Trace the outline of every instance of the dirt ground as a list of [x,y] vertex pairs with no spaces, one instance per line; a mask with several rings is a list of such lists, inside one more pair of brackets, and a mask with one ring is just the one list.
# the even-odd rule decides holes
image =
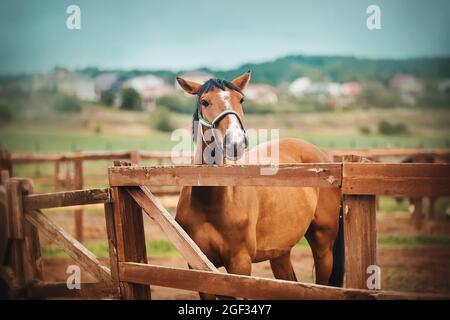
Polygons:
[[[446,247],[384,247],[377,250],[379,264],[382,274],[382,289],[387,290],[450,293],[450,249]],[[425,220],[421,231],[417,232],[414,228],[408,215],[404,213],[393,213],[389,214],[378,214],[377,219],[378,234],[406,235],[435,235],[450,236],[450,221],[442,220]],[[303,282],[313,282],[313,260],[309,248],[303,247],[293,251],[292,258],[295,271],[299,280]],[[102,241],[106,239],[106,232],[103,214],[99,212],[84,214],[84,234],[87,242]],[[69,259],[44,259],[44,276],[47,281],[65,281],[66,277],[65,271],[68,265],[74,263]],[[152,286],[152,299],[198,299],[197,293],[193,292]],[[181,255],[175,255],[152,257],[150,252],[149,263],[153,264],[183,268],[188,267]],[[66,230],[73,233],[73,215],[67,212],[53,212],[48,214],[54,222]],[[144,218],[146,239],[160,239],[165,237],[159,227],[153,223],[149,217]],[[273,278],[268,261],[253,265],[252,275]],[[82,279],[86,281],[95,281],[86,273],[82,273]],[[41,237],[42,244],[48,244],[49,240]],[[108,259],[101,259],[105,266],[109,264]]]

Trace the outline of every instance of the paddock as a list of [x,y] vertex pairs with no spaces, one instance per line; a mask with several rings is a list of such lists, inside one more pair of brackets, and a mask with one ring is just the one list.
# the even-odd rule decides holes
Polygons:
[[[296,164],[281,165],[275,175],[267,176],[260,175],[261,165],[193,166],[138,166],[118,160],[108,171],[109,188],[79,190],[34,194],[32,180],[23,178],[9,177],[8,166],[2,166],[0,197],[2,204],[3,225],[8,226],[0,247],[1,273],[8,298],[86,298],[151,299],[150,286],[161,286],[208,293],[220,296],[229,296],[251,299],[450,299],[448,295],[427,293],[366,290],[367,266],[376,265],[376,195],[420,196],[439,196],[450,195],[450,164],[422,164],[368,163],[358,156],[348,156],[338,163]],[[345,289],[303,283],[228,274],[217,270],[192,240],[176,222],[149,187],[169,186],[180,187],[185,185],[206,186],[213,185],[327,187],[341,189],[343,196],[345,248]],[[95,255],[68,233],[50,220],[41,210],[47,208],[94,204],[103,203],[108,237],[110,269],[101,264]],[[51,283],[43,281],[41,251],[37,230],[49,237],[87,272],[98,281],[91,283],[81,283],[81,290],[69,290],[65,282]],[[166,267],[148,264],[143,225],[143,214],[148,215],[161,227],[168,239],[195,270]]]

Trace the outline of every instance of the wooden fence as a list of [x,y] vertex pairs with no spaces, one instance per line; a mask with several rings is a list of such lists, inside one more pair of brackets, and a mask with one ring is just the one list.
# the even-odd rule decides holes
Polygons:
[[[88,161],[121,160],[128,160],[135,165],[147,161],[153,162],[158,165],[172,163],[172,156],[170,152],[136,151],[118,151],[116,152],[76,152],[56,154],[12,154],[11,159],[14,166],[47,163],[54,163],[54,172],[53,177],[32,177],[34,181],[49,182],[54,185],[55,191],[66,190],[79,190],[84,188],[87,181],[84,162]],[[433,158],[450,158],[450,149],[442,148],[427,149],[421,148],[395,149],[351,149],[329,150],[328,152],[337,162],[341,162],[345,155],[351,154],[377,161],[381,161],[386,158],[414,156],[425,156]],[[76,239],[83,243],[84,238],[83,231],[83,209],[77,208],[74,212],[74,222]],[[414,210],[413,217],[416,228],[420,228],[422,221],[422,197],[414,197],[411,200],[414,205]],[[153,188],[152,191],[155,195],[179,195],[179,187],[175,186],[159,186]],[[430,200],[429,216],[433,216],[433,210],[434,198]],[[182,155],[175,158],[190,161],[190,155]],[[101,184],[106,183],[103,174]]]
[[[110,188],[59,192],[44,194],[33,194],[31,181],[26,179],[9,178],[6,170],[2,172],[4,186],[0,191],[4,214],[7,218],[7,236],[2,239],[0,276],[7,285],[9,297],[62,297],[144,299],[151,298],[149,285],[155,285],[203,292],[221,296],[230,296],[254,299],[449,299],[448,295],[391,292],[366,289],[366,271],[368,266],[376,264],[376,212],[375,195],[450,195],[450,164],[383,164],[346,162],[338,163],[294,164],[281,165],[276,175],[260,176],[261,165],[232,165],[220,167],[202,166],[192,166],[140,167],[118,161],[109,171]],[[219,272],[148,188],[161,185],[181,186],[185,185],[206,186],[224,185],[233,186],[272,186],[323,187],[340,188],[343,194],[345,245],[345,289],[303,283],[229,274]],[[88,204],[103,203],[104,207],[109,247],[110,269],[102,265],[93,254],[66,232],[57,226],[40,211],[45,208]],[[81,285],[81,290],[69,290],[65,283],[47,283],[42,280],[42,264],[37,230],[51,239],[88,272],[96,278],[98,282]],[[194,270],[148,265],[143,225],[143,212],[154,220]],[[359,161],[360,157],[347,157],[345,161]]]

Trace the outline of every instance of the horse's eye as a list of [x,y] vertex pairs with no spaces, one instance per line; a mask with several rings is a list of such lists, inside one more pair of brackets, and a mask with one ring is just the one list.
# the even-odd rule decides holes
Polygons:
[[241,104],[243,104],[245,100],[243,99],[245,98],[241,98],[240,103]]
[[209,102],[205,100],[202,100],[201,102],[202,106],[206,107],[209,106]]

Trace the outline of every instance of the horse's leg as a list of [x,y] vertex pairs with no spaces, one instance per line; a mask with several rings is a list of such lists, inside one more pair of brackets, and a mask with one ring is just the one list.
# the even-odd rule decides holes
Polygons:
[[316,280],[316,284],[327,285],[332,272],[333,264],[333,246],[336,235],[335,232],[331,232],[331,230],[323,230],[317,229],[312,225],[305,235],[311,248],[313,255],[315,268]]
[[227,265],[225,267],[228,273],[243,275],[247,275],[250,276],[251,274],[252,264],[252,260],[249,254],[245,251],[244,252],[240,252],[235,254],[232,254],[228,261]]
[[[200,299],[203,300],[216,300],[216,296],[212,294],[202,293],[204,292],[199,292]],[[193,269],[189,264],[188,265],[189,269]]]
[[283,280],[297,281],[297,279],[291,262],[290,255],[290,251],[281,256],[270,260],[270,262],[271,268],[275,277],[275,278]]

